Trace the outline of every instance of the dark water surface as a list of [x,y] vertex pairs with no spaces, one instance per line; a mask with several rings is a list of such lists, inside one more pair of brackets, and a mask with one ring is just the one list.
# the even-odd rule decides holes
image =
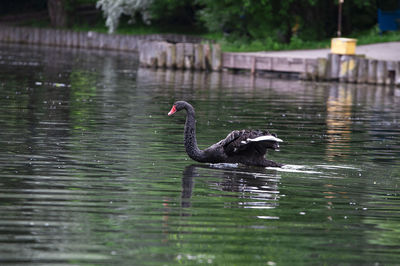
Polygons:
[[[0,52],[0,264],[12,263],[49,264],[179,265],[183,264],[246,265],[345,264],[384,265],[400,263],[400,90],[386,87],[305,83],[227,74],[213,74],[149,70],[138,68],[136,54],[10,45],[1,44]],[[279,152],[269,152],[269,158],[288,165],[282,169],[267,169],[230,165],[212,165],[195,163],[187,157],[182,143],[184,114],[180,112],[171,118],[166,115],[174,101],[180,99],[190,101],[196,108],[199,145],[203,148],[225,137],[232,129],[265,128],[277,133],[284,141]]]

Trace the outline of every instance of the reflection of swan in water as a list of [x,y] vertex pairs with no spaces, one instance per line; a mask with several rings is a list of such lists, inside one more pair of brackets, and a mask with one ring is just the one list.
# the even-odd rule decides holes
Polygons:
[[192,196],[192,192],[194,184],[193,179],[194,176],[198,176],[196,172],[195,171],[195,165],[188,165],[190,166],[186,166],[183,172],[182,183],[182,191],[181,200],[182,198],[181,205],[183,207],[191,207],[191,203],[190,200]]
[[[274,208],[278,205],[279,193],[278,183],[280,180],[280,175],[273,171],[262,169],[243,167],[232,167],[228,165],[199,165],[193,164],[186,167],[183,172],[182,184],[181,205],[183,208],[191,207],[191,201],[194,185],[194,177],[198,178],[215,177],[219,177],[221,181],[215,182],[209,182],[209,188],[226,192],[238,192],[235,194],[222,194],[220,195],[236,197],[244,200],[238,202],[229,200],[229,204],[235,204],[231,207],[238,207],[238,206],[246,208]],[[208,169],[207,173],[204,175],[200,169]]]

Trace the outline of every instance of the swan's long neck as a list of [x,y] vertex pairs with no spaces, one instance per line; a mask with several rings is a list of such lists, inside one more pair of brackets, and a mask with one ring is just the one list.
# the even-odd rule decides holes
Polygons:
[[185,108],[187,112],[187,114],[186,121],[184,131],[184,142],[187,154],[194,160],[201,162],[204,160],[205,155],[203,151],[199,149],[197,145],[196,132],[196,125],[194,108],[190,105],[189,105]]

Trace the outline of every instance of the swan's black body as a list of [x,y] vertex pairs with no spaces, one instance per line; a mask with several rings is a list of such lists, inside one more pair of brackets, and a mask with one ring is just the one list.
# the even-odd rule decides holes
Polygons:
[[178,111],[185,109],[187,113],[186,121],[184,129],[184,142],[187,154],[194,160],[199,162],[214,163],[239,163],[252,166],[273,167],[281,167],[281,164],[265,159],[265,155],[268,149],[273,149],[275,150],[279,148],[278,142],[283,142],[279,139],[274,134],[270,134],[268,131],[250,130],[233,131],[224,139],[203,150],[198,149],[196,135],[196,129],[195,112],[193,106],[184,101],[179,101],[174,103],[172,108],[168,115],[171,115]]

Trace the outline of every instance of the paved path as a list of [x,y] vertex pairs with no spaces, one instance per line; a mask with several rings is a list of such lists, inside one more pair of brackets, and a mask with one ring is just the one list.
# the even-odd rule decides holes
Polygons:
[[[380,60],[400,61],[400,42],[390,42],[386,43],[382,43],[356,46],[356,54],[365,54],[368,58],[372,58]],[[301,50],[269,52],[265,52],[247,53],[248,54],[252,54],[269,56],[280,57],[305,58],[320,58],[318,57],[326,58],[331,49],[317,49],[315,50]]]

